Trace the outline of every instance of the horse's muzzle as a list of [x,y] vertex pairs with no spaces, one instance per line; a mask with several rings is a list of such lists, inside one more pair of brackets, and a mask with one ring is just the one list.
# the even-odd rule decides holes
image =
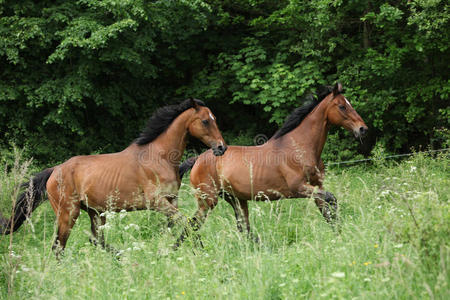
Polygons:
[[222,156],[225,152],[227,150],[227,146],[221,144],[217,146],[212,148],[213,152],[214,155],[217,156]]
[[354,130],[353,133],[356,139],[357,138],[362,138],[366,136],[368,131],[368,127],[366,126],[363,126],[359,127],[359,129]]

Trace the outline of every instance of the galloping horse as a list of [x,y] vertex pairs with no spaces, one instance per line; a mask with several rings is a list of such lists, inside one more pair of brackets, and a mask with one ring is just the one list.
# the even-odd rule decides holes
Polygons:
[[81,156],[76,156],[61,164],[43,171],[35,176],[30,182],[23,185],[30,188],[20,196],[14,208],[14,213],[9,220],[2,220],[3,226],[0,230],[7,234],[17,230],[34,209],[43,201],[42,194],[46,190],[52,207],[57,217],[58,229],[57,235],[53,248],[57,254],[64,249],[71,230],[82,209],[89,213],[94,243],[99,242],[103,248],[110,248],[105,245],[103,233],[98,234],[98,226],[105,224],[106,220],[102,213],[108,210],[133,210],[152,209],[163,213],[172,221],[185,219],[177,209],[177,193],[180,186],[180,178],[178,172],[178,165],[185,149],[188,133],[212,148],[214,155],[223,155],[227,148],[223,138],[217,126],[214,116],[201,100],[189,99],[177,105],[172,105],[160,108],[151,117],[146,128],[135,141],[122,152],[109,154]]
[[[326,220],[330,222],[336,219],[337,207],[337,200],[332,194],[323,190],[324,166],[321,155],[327,136],[330,125],[339,125],[351,131],[357,139],[363,137],[368,129],[364,122],[346,98],[342,94],[342,85],[337,83],[334,88],[328,87],[315,101],[294,110],[280,130],[268,141],[260,146],[245,147],[241,146],[230,146],[226,154],[220,157],[215,157],[208,151],[195,158],[190,158],[180,166],[180,175],[193,166],[190,177],[191,184],[196,190],[196,196],[198,203],[198,209],[190,223],[193,230],[198,230],[205,220],[208,214],[216,205],[220,194],[232,205],[236,217],[238,230],[242,231],[243,219],[250,236],[250,226],[248,218],[248,200],[278,200],[282,198],[304,198],[313,197],[317,206]],[[189,232],[184,231],[173,247],[177,248]]]

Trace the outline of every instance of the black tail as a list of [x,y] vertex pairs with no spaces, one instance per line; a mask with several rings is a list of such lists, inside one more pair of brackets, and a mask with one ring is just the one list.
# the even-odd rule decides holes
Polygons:
[[194,156],[196,157],[191,157],[184,161],[179,167],[179,174],[181,179],[182,179],[184,174],[193,167],[198,157],[199,156]]
[[35,175],[30,182],[22,184],[22,187],[27,188],[18,198],[15,204],[14,208],[14,212],[10,219],[8,220],[3,217],[0,221],[0,233],[9,234],[16,231],[22,224],[31,214],[45,199],[43,195],[46,189],[46,184],[49,178],[53,171],[53,168],[49,168]]

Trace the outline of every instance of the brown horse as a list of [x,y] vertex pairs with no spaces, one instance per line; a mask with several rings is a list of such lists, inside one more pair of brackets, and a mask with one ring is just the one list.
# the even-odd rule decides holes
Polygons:
[[[226,154],[220,157],[214,157],[210,150],[195,158],[191,158],[179,168],[183,172],[193,166],[190,177],[191,183],[196,190],[196,196],[198,203],[198,209],[191,221],[192,230],[198,230],[205,220],[209,211],[215,207],[218,201],[218,195],[222,194],[224,199],[232,205],[237,221],[238,230],[242,231],[243,221],[250,235],[250,226],[248,218],[248,200],[277,200],[283,198],[304,198],[313,197],[316,204],[327,221],[331,222],[336,219],[337,207],[337,200],[333,195],[323,189],[324,165],[321,159],[321,155],[330,125],[336,125],[341,126],[353,132],[356,138],[361,138],[367,131],[367,126],[345,97],[341,93],[343,87],[337,83],[333,89],[329,87],[320,95],[316,101],[298,108],[288,117],[284,125],[271,139],[261,146],[244,147],[238,146],[230,146]],[[178,239],[175,248],[179,246],[188,232],[186,230]]]
[[23,185],[31,187],[20,196],[16,203],[12,217],[8,220],[3,220],[3,232],[7,234],[17,230],[34,209],[42,202],[42,193],[46,190],[52,207],[57,217],[58,231],[53,248],[58,251],[64,249],[71,230],[80,214],[80,209],[87,211],[90,217],[94,244],[99,241],[102,247],[106,247],[102,233],[98,234],[98,225],[104,225],[106,220],[101,212],[110,211],[151,209],[164,213],[171,222],[185,219],[178,210],[176,197],[180,184],[178,166],[186,145],[188,133],[212,148],[214,155],[223,155],[227,148],[211,111],[199,100],[189,99],[177,105],[166,106],[156,111],[150,119],[146,128],[136,140],[122,152],[109,154],[82,156],[76,156],[61,164],[45,170],[37,175],[28,183]]

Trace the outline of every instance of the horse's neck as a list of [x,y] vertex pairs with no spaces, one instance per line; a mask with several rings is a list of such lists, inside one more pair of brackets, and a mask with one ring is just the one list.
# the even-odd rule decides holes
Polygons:
[[146,145],[140,148],[140,151],[151,156],[151,161],[166,161],[175,168],[179,165],[186,146],[187,134],[187,124],[186,124],[190,117],[191,110],[187,110],[179,115],[169,126],[168,128],[153,141]]
[[303,152],[304,150],[306,155],[312,158],[318,163],[325,144],[328,133],[329,127],[326,116],[328,102],[325,98],[295,129],[285,135],[283,139],[284,143],[290,143],[289,147],[300,147]]

